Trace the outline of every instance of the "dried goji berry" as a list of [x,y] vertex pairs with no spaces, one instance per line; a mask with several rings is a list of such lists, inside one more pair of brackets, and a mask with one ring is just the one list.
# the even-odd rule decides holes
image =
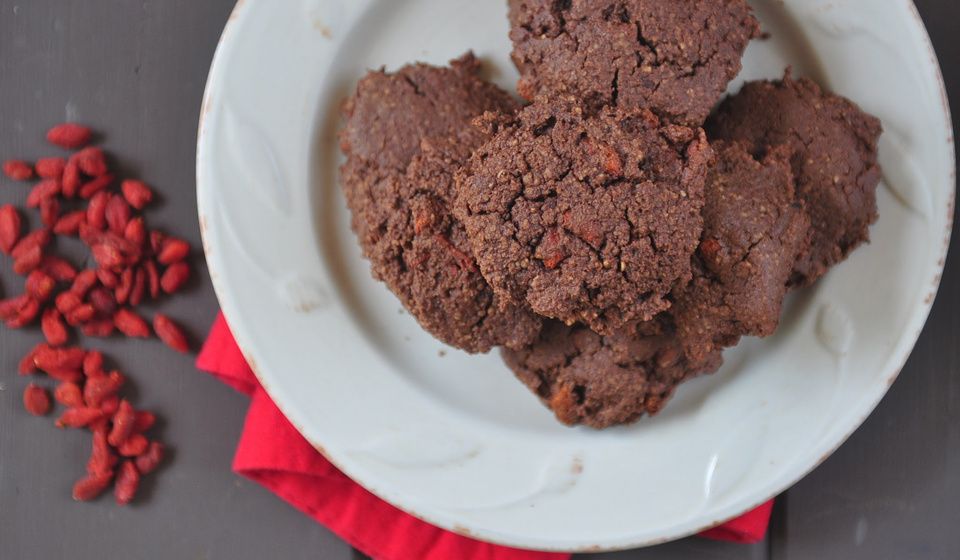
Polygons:
[[140,481],[140,473],[134,464],[132,460],[125,460],[121,465],[115,483],[114,492],[116,503],[120,505],[126,505],[132,501],[138,488]]
[[162,232],[157,230],[152,230],[149,235],[151,248],[155,254],[160,252],[162,248],[167,236]]
[[149,294],[152,299],[157,299],[160,294],[160,276],[155,262],[151,260],[146,260],[144,264],[144,268],[146,272]]
[[86,351],[79,347],[59,348],[55,348],[45,345],[37,349],[34,358],[35,365],[42,371],[49,371],[52,369],[68,369],[81,371],[86,354]]
[[51,228],[55,226],[60,216],[60,212],[61,208],[59,200],[55,198],[46,198],[41,201],[40,206],[40,213],[41,221],[43,225]]
[[77,275],[77,271],[74,266],[64,259],[53,255],[44,256],[40,266],[42,270],[59,282],[73,282]]
[[156,421],[156,417],[152,412],[146,411],[136,411],[135,427],[134,431],[137,433],[142,433],[152,428]]
[[43,256],[43,247],[35,246],[28,248],[15,258],[13,266],[13,271],[17,274],[22,276],[28,274],[36,269],[41,263]]
[[4,300],[0,300],[0,320],[5,321],[15,318],[19,313],[22,308],[31,297],[27,294],[22,294],[18,296]]
[[136,418],[135,411],[132,406],[126,399],[122,399],[119,404],[117,411],[113,416],[113,421],[111,430],[108,436],[108,441],[112,446],[117,447],[121,446],[130,436],[133,432]]
[[125,381],[124,375],[117,371],[112,371],[109,375],[97,376],[89,378],[86,382],[83,389],[83,399],[87,406],[92,407],[100,407],[105,399],[116,394],[121,388]]
[[46,137],[48,142],[54,145],[67,149],[77,149],[81,148],[90,142],[92,135],[91,130],[87,127],[74,123],[63,123],[52,128],[48,131]]
[[61,192],[62,186],[60,181],[53,179],[45,179],[36,184],[28,195],[26,202],[26,206],[30,208],[39,208],[43,200],[58,196]]
[[18,367],[18,371],[19,375],[30,375],[38,372],[34,360],[35,355],[38,350],[39,349],[47,345],[41,342],[28,352],[20,361]]
[[190,246],[186,241],[175,238],[168,238],[164,243],[157,257],[158,262],[165,265],[170,265],[183,260],[187,257],[190,251]]
[[28,297],[18,311],[17,315],[13,318],[6,321],[7,328],[18,329],[33,323],[39,314],[40,310],[40,303],[36,300]]
[[86,216],[87,212],[84,210],[78,210],[62,215],[53,226],[53,232],[59,235],[73,236],[78,234],[80,226],[86,221]]
[[133,433],[118,449],[119,454],[125,457],[135,457],[140,455],[147,450],[149,442],[145,436],[139,433]]
[[43,249],[49,244],[52,239],[52,235],[48,229],[38,229],[26,235],[15,245],[10,253],[13,258],[17,259],[37,247]]
[[57,309],[61,314],[66,315],[78,307],[82,304],[81,298],[77,294],[67,291],[69,292],[63,292],[58,295],[55,300],[55,305]]
[[90,350],[85,355],[82,364],[82,372],[88,377],[92,377],[104,375],[103,368],[104,358],[102,352],[95,350]]
[[75,158],[71,157],[66,163],[61,178],[61,183],[62,187],[61,194],[66,198],[71,199],[76,196],[81,187],[82,180],[81,173],[78,162]]
[[127,268],[129,269],[124,270],[120,277],[118,285],[115,292],[117,302],[122,305],[127,303],[128,300],[133,287],[134,277],[134,270]]
[[41,318],[41,329],[44,336],[48,343],[53,346],[61,346],[67,343],[69,338],[69,334],[65,324],[59,311],[52,307],[45,310]]
[[20,215],[14,206],[8,204],[0,207],[0,251],[6,254],[10,254],[19,241],[22,223]]
[[33,298],[41,302],[46,301],[52,295],[53,291],[56,287],[56,280],[46,272],[42,270],[35,270],[27,276],[25,284],[25,291]]
[[149,444],[146,452],[136,458],[136,465],[139,471],[143,474],[148,474],[156,469],[162,461],[164,454],[164,447],[162,443],[154,441]]
[[100,423],[93,431],[91,455],[87,463],[87,473],[91,475],[106,475],[111,474],[119,458],[114,453],[107,441],[107,428],[105,423]]
[[98,269],[96,272],[98,279],[103,286],[110,289],[115,289],[119,282],[119,280],[115,272],[105,269]]
[[82,298],[98,283],[96,271],[92,269],[85,269],[77,274],[69,291]]
[[91,199],[97,194],[104,191],[114,182],[115,178],[113,175],[109,173],[95,178],[84,184],[78,188],[79,196],[84,199]]
[[143,267],[137,267],[135,272],[133,286],[130,293],[129,302],[131,306],[138,306],[143,300],[147,288],[146,283],[147,282],[146,273]]
[[190,270],[188,265],[184,262],[179,262],[168,267],[163,274],[160,281],[163,291],[169,294],[174,293],[182,288],[188,280],[190,275]]
[[65,314],[65,318],[68,324],[72,326],[77,326],[86,323],[95,317],[96,313],[96,309],[90,304],[82,304]]
[[35,169],[38,176],[44,179],[61,179],[63,175],[66,164],[66,159],[59,157],[40,158],[35,164]]
[[185,335],[181,329],[170,319],[165,315],[159,313],[154,316],[153,323],[154,330],[159,338],[168,346],[178,352],[184,353],[188,353],[190,350],[189,344]]
[[56,401],[65,406],[71,408],[79,408],[84,406],[84,401],[80,387],[77,383],[69,382],[63,382],[58,385],[54,392],[54,397]]
[[51,408],[51,402],[49,394],[46,389],[31,383],[25,389],[23,395],[23,403],[26,410],[31,414],[37,416],[42,416],[48,414]]
[[90,302],[94,307],[100,317],[112,317],[116,311],[117,305],[114,295],[110,290],[102,287],[98,287],[90,292],[88,298]]
[[120,398],[116,395],[112,395],[103,399],[103,403],[101,404],[100,409],[107,415],[111,417],[118,411],[120,403]]
[[141,210],[152,201],[153,193],[151,189],[144,182],[137,180],[124,180],[121,185],[121,189],[124,197],[131,206],[139,210]]
[[104,243],[92,246],[91,251],[93,256],[98,265],[102,268],[110,269],[114,269],[123,265],[125,261],[123,254],[114,246]]
[[150,336],[150,328],[145,320],[130,309],[123,308],[118,310],[114,316],[114,323],[118,330],[130,337],[146,338]]
[[102,150],[96,147],[88,147],[81,150],[74,155],[82,172],[88,176],[93,177],[99,177],[108,173],[108,168],[105,156]]
[[27,162],[20,160],[9,160],[4,162],[2,167],[5,175],[11,179],[17,181],[26,181],[32,179],[34,171],[32,167]]
[[142,246],[146,243],[147,235],[144,219],[140,216],[129,221],[123,234],[125,239],[137,246]]
[[56,422],[55,425],[60,428],[80,428],[85,427],[105,416],[104,412],[98,408],[80,407],[74,407],[66,410]]
[[109,200],[105,209],[105,216],[108,227],[115,235],[123,236],[127,225],[131,217],[131,209],[125,199],[119,196],[113,196]]
[[89,475],[77,481],[73,487],[72,496],[75,501],[90,501],[96,498],[108,488],[113,478],[113,471]]
[[115,328],[112,318],[105,318],[101,319],[96,319],[88,321],[81,326],[81,330],[84,335],[88,337],[103,338],[110,337],[113,333]]

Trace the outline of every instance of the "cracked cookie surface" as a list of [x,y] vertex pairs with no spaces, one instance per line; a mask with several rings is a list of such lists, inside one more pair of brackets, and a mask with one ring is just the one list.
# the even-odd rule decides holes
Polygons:
[[686,352],[693,360],[702,359],[715,351],[736,345],[742,336],[771,336],[777,328],[792,272],[799,256],[810,247],[810,221],[800,204],[796,202],[788,149],[773,150],[759,162],[739,144],[719,141],[711,144],[717,156],[706,181],[703,239],[693,261],[694,273],[691,283],[675,291],[676,303],[671,311]]
[[375,278],[384,282],[425,329],[445,343],[472,352],[484,352],[497,345],[519,347],[536,338],[542,321],[523,307],[501,303],[481,275],[472,256],[462,224],[450,212],[455,171],[468,159],[473,148],[485,142],[485,135],[469,122],[486,111],[513,112],[518,106],[506,92],[477,78],[479,63],[469,54],[453,62],[451,68],[440,68],[419,64],[404,67],[395,73],[373,72],[359,82],[355,95],[345,105],[346,126],[341,133],[341,146],[348,159],[341,169],[342,186],[352,215],[352,225]]
[[521,74],[518,90],[528,100],[542,94],[572,93],[596,106],[618,103],[627,108],[646,107],[668,121],[700,127],[732,79],[740,72],[742,55],[750,40],[759,35],[759,26],[745,0],[510,0],[511,39],[514,46],[512,57]]
[[499,296],[517,305],[527,305],[536,313],[568,323],[581,322],[600,333],[609,334],[630,321],[650,319],[671,305],[666,297],[677,284],[689,280],[691,256],[699,242],[702,226],[703,185],[711,152],[702,130],[663,124],[651,111],[608,108],[589,118],[574,98],[562,97],[549,100],[542,99],[520,111],[515,120],[500,127],[491,140],[478,149],[458,177],[455,210],[467,229],[481,272]]
[[876,145],[882,130],[881,121],[862,111],[856,104],[842,97],[825,92],[813,81],[806,79],[793,80],[789,72],[782,81],[751,81],[737,94],[724,101],[707,124],[711,139],[742,141],[755,156],[762,156],[773,147],[786,146],[790,151],[790,160],[795,179],[798,198],[803,202],[812,222],[813,240],[796,265],[791,283],[798,286],[810,285],[825,274],[830,267],[842,261],[858,246],[869,240],[869,226],[878,219],[876,191],[881,175]]

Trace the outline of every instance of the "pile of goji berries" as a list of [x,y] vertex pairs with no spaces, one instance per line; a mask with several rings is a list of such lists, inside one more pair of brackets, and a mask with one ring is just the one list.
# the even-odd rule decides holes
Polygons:
[[[144,433],[155,422],[152,413],[136,410],[117,395],[125,379],[118,371],[105,372],[100,352],[67,347],[74,327],[88,337],[108,337],[117,332],[129,337],[148,338],[152,326],[134,309],[144,301],[180,291],[191,276],[187,261],[191,248],[186,241],[147,227],[141,211],[153,201],[153,192],[145,183],[128,178],[118,184],[102,149],[88,145],[94,136],[89,128],[70,123],[53,127],[46,136],[51,144],[74,152],[70,156],[42,158],[33,165],[17,159],[3,163],[3,174],[16,181],[37,181],[27,197],[26,207],[39,210],[40,227],[25,233],[21,212],[11,204],[0,207],[0,252],[12,256],[14,273],[26,277],[23,294],[0,301],[0,319],[10,328],[23,328],[39,321],[46,343],[38,345],[20,362],[21,375],[42,372],[59,383],[54,394],[56,400],[68,408],[57,422],[58,427],[89,428],[93,434],[93,452],[87,467],[87,476],[75,484],[73,496],[78,500],[92,500],[114,481],[117,503],[126,504],[133,498],[140,476],[155,469],[163,455],[162,443],[148,441]],[[89,250],[91,267],[81,270],[51,250],[57,236],[78,237]],[[152,332],[173,349],[184,353],[190,350],[186,336],[172,320],[161,314],[153,315]],[[52,404],[47,390],[31,383],[24,393],[24,405],[30,413],[41,415],[48,413]],[[125,458],[117,469],[118,456]]]

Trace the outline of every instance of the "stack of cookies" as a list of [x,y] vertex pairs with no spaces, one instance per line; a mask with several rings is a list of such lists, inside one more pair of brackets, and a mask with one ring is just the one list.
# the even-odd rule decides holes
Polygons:
[[721,103],[729,82],[739,73],[745,46],[761,32],[745,0],[509,0],[513,59],[522,76],[517,87],[524,103],[479,77],[480,63],[469,53],[443,68],[414,64],[392,73],[372,72],[361,80],[344,110],[342,183],[358,239],[375,277],[385,283],[426,330],[447,344],[478,354],[502,346],[505,362],[563,423],[605,428],[659,412],[680,382],[720,368],[723,349],[737,344],[742,336],[770,336],[777,328],[785,295],[792,289],[811,285],[868,239],[868,227],[878,219],[875,194],[880,176],[876,153],[881,124],[854,104],[805,79],[753,82]]

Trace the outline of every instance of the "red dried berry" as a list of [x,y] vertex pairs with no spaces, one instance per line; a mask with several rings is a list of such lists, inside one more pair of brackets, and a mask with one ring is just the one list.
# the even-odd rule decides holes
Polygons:
[[96,272],[98,279],[103,286],[110,289],[114,289],[118,286],[119,280],[116,274],[112,271],[105,269],[98,269]]
[[18,374],[22,376],[36,373],[39,371],[34,362],[34,357],[39,348],[47,346],[43,343],[41,343],[36,346],[22,358],[18,365]]
[[188,255],[190,251],[190,245],[185,241],[175,238],[168,238],[164,243],[157,257],[157,261],[164,265],[170,265],[184,260]]
[[57,402],[69,408],[80,408],[84,406],[83,396],[80,387],[77,383],[67,382],[63,382],[58,385],[54,392],[54,397]]
[[33,298],[41,302],[46,301],[52,295],[53,291],[56,287],[56,281],[52,276],[42,270],[35,270],[28,275],[25,284],[25,291]]
[[97,263],[101,268],[112,269],[119,268],[124,264],[125,260],[123,255],[115,246],[107,244],[96,244],[91,249],[92,255]]
[[14,258],[13,271],[19,275],[24,276],[35,270],[40,264],[43,257],[42,248],[39,246],[33,246],[25,251],[18,257]]
[[91,198],[87,208],[87,216],[86,223],[92,228],[96,230],[102,230],[106,228],[106,208],[111,198],[111,193],[104,191],[97,193]]
[[61,346],[67,343],[69,338],[69,333],[59,311],[54,308],[49,308],[43,312],[41,320],[41,329],[47,342],[53,346]]
[[77,274],[70,289],[71,292],[81,298],[85,296],[98,282],[96,271],[92,269],[85,269]]
[[113,416],[112,428],[108,436],[108,441],[112,446],[117,447],[121,446],[132,434],[135,427],[135,411],[132,406],[126,399],[122,399],[116,412]]
[[170,294],[175,293],[183,287],[189,279],[190,273],[189,266],[184,262],[180,262],[172,265],[166,269],[161,277],[160,283],[162,288],[165,293]]
[[110,231],[119,236],[123,236],[127,225],[131,218],[131,208],[123,198],[118,196],[113,196],[109,200],[105,209],[105,218]]
[[20,160],[9,160],[4,162],[2,167],[5,175],[15,181],[26,181],[32,179],[34,171],[32,167],[27,162]]
[[103,355],[100,351],[92,350],[87,352],[82,363],[82,369],[84,374],[89,377],[104,375],[103,368],[104,359]]
[[38,229],[24,236],[13,248],[10,254],[14,259],[18,259],[38,246],[42,250],[49,244],[52,239],[52,235],[48,229]]
[[37,300],[28,297],[18,311],[16,316],[6,321],[6,327],[13,329],[19,329],[33,323],[39,314],[41,305]]
[[136,465],[139,471],[143,474],[148,474],[154,471],[163,460],[164,452],[164,447],[162,443],[154,441],[149,444],[147,451],[136,458]]
[[43,225],[51,228],[55,226],[60,216],[60,212],[61,208],[59,200],[55,198],[42,199],[40,206],[40,215]]
[[61,216],[53,226],[53,233],[60,235],[73,236],[78,234],[80,226],[86,219],[86,210],[77,210]]
[[121,189],[124,197],[130,205],[140,211],[153,200],[153,192],[144,182],[137,180],[124,180],[121,185]]
[[160,294],[160,276],[155,262],[151,260],[145,260],[144,267],[147,277],[148,290],[149,294],[152,299],[157,299]]
[[106,397],[100,407],[101,410],[107,415],[111,417],[118,411],[120,403],[120,398],[116,395],[111,395],[113,396]]
[[96,316],[96,309],[90,304],[81,304],[69,312],[64,315],[69,325],[74,326],[82,325],[88,322]]
[[129,309],[124,308],[117,311],[114,317],[114,323],[118,330],[130,337],[146,338],[150,336],[150,327],[144,319]]
[[77,481],[73,487],[72,496],[75,501],[90,501],[96,498],[104,492],[109,486],[113,478],[113,471],[90,475]]
[[90,302],[94,307],[100,317],[112,317],[117,309],[117,303],[113,294],[110,290],[100,287],[91,291],[88,297]]
[[52,369],[68,369],[80,371],[86,356],[86,351],[78,347],[62,348],[54,348],[47,345],[44,345],[37,348],[34,357],[34,362],[37,368],[43,371],[49,371]]
[[92,197],[108,188],[114,181],[115,177],[111,174],[108,173],[92,180],[78,187],[79,196],[84,199],[91,199]]
[[35,416],[43,416],[49,413],[51,408],[51,402],[49,394],[46,389],[31,383],[25,389],[23,395],[23,400],[24,408],[31,414]]
[[150,232],[149,236],[150,240],[151,248],[154,253],[159,253],[162,249],[164,243],[167,237],[164,233],[156,230]]
[[17,244],[19,240],[21,232],[22,221],[19,213],[14,206],[8,204],[0,207],[0,250],[5,254],[10,254],[13,249]]
[[130,305],[135,307],[141,304],[147,289],[146,282],[147,282],[146,273],[143,267],[138,267],[135,273],[133,287],[129,299]]
[[99,177],[104,175],[109,171],[104,153],[100,148],[94,147],[88,147],[81,150],[74,155],[82,172],[88,176],[93,177]]
[[62,187],[61,182],[53,179],[46,179],[36,184],[28,195],[26,202],[26,206],[30,208],[39,208],[43,200],[55,197],[60,194]]
[[118,452],[125,457],[136,457],[144,453],[148,448],[149,442],[147,438],[141,434],[135,433],[129,437],[126,442],[118,448]]
[[82,428],[87,426],[100,419],[105,417],[104,412],[96,408],[80,407],[68,408],[54,424],[59,428]]
[[72,199],[76,196],[81,187],[82,179],[81,174],[77,160],[72,157],[66,163],[61,178],[62,190],[61,192],[64,197]]
[[152,412],[146,411],[136,411],[135,427],[134,430],[137,433],[143,433],[153,427],[156,421],[156,417]]
[[153,328],[159,338],[168,346],[178,352],[183,353],[188,353],[190,349],[187,338],[180,327],[165,315],[157,313],[153,320]]
[[87,406],[92,407],[101,407],[105,399],[114,395],[120,390],[125,382],[124,376],[119,371],[112,371],[109,375],[95,376],[87,379],[83,389],[83,399]]
[[143,246],[146,243],[147,235],[144,219],[140,216],[129,221],[123,234],[125,239],[131,243],[139,247]]
[[112,318],[105,318],[101,319],[97,319],[86,322],[81,326],[81,330],[84,335],[88,337],[103,338],[110,337],[113,333],[115,328]]
[[121,464],[119,472],[116,479],[114,490],[115,500],[118,505],[125,505],[130,503],[133,499],[139,486],[140,480],[140,473],[134,464],[132,460],[126,460]]
[[87,473],[91,475],[98,475],[103,476],[111,474],[118,460],[112,449],[107,442],[107,426],[105,422],[101,422],[93,429],[92,446],[91,455],[87,463]]
[[66,164],[66,159],[59,157],[51,157],[49,158],[43,158],[38,160],[35,165],[36,172],[39,177],[43,179],[62,179]]
[[20,311],[30,298],[29,294],[22,294],[19,296],[3,300],[0,300],[0,321],[7,321],[16,317]]
[[62,292],[55,298],[55,306],[62,314],[66,315],[78,307],[82,304],[81,298],[77,294],[70,292]]
[[73,282],[77,276],[77,271],[74,266],[64,259],[53,255],[49,255],[44,257],[41,263],[40,268],[52,277],[58,282]]
[[46,137],[48,142],[59,147],[72,150],[81,148],[90,142],[92,135],[91,130],[87,127],[74,123],[63,123],[52,128],[48,131]]
[[133,270],[128,268],[129,269],[124,270],[120,277],[118,285],[115,292],[117,302],[122,305],[127,303],[131,292],[133,288],[134,276]]

